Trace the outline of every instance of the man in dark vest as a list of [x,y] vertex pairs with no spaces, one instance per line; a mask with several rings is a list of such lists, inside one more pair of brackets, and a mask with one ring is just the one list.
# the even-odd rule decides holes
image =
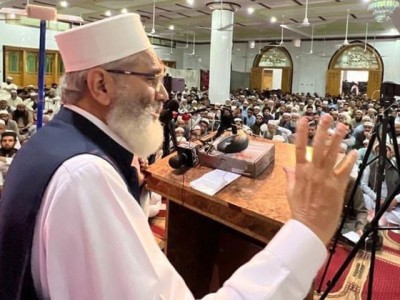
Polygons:
[[[54,118],[27,142],[17,154],[9,171],[0,204],[0,299],[193,299],[192,295],[182,279],[159,248],[152,235],[145,215],[139,204],[139,184],[136,170],[131,168],[133,154],[144,157],[158,149],[162,143],[162,129],[158,117],[162,103],[168,98],[163,83],[163,66],[153,50],[137,14],[124,14],[86,25],[58,34],[56,38],[66,71],[62,86],[62,101],[65,105]],[[235,273],[216,294],[209,295],[207,299],[304,299],[313,279],[326,257],[326,245],[335,231],[341,210],[344,190],[356,157],[353,151],[339,170],[334,169],[340,142],[345,133],[344,128],[339,126],[329,145],[325,144],[332,119],[328,116],[322,119],[315,140],[313,162],[306,161],[307,120],[301,119],[297,132],[296,171],[288,169],[288,197],[292,211],[292,219],[287,222],[269,245]],[[124,32],[123,37],[115,32]]]

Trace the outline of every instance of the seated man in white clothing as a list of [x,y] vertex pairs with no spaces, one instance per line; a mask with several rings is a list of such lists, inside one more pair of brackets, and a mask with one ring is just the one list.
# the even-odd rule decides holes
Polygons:
[[[156,55],[137,14],[124,14],[60,33],[55,37],[66,69],[62,95],[64,106],[51,122],[30,139],[15,158],[8,175],[15,180],[6,182],[0,205],[0,240],[9,235],[12,246],[15,238],[8,230],[14,223],[14,219],[26,216],[14,214],[16,210],[31,211],[29,207],[14,206],[15,193],[21,194],[25,201],[39,203],[33,230],[25,232],[26,225],[18,227],[29,239],[33,235],[31,256],[25,274],[32,277],[30,287],[9,279],[16,269],[12,257],[16,249],[5,244],[0,249],[0,277],[14,287],[13,292],[23,294],[29,290],[29,299],[158,299],[185,300],[194,299],[190,290],[156,243],[149,228],[147,219],[129,187],[125,175],[116,170],[130,167],[131,161],[122,162],[121,156],[117,156],[117,165],[92,153],[79,153],[65,160],[56,168],[49,181],[40,180],[40,190],[36,191],[37,180],[31,185],[34,195],[13,189],[19,182],[20,172],[35,172],[27,167],[36,162],[25,155],[45,151],[48,168],[52,161],[51,149],[41,149],[42,137],[53,136],[52,145],[64,145],[66,133],[73,139],[79,138],[90,146],[95,145],[89,141],[100,136],[105,139],[97,141],[100,153],[107,153],[109,147],[144,157],[156,151],[162,143],[163,136],[159,116],[162,105],[168,96],[163,84],[164,67]],[[313,143],[314,148],[312,161],[306,161],[308,122],[303,117],[299,122],[296,133],[296,169],[286,168],[287,180],[287,194],[292,214],[291,218],[265,248],[235,272],[217,292],[207,295],[203,299],[255,300],[260,299],[294,300],[305,298],[313,279],[326,257],[326,245],[334,234],[343,205],[344,191],[349,179],[349,174],[356,159],[355,151],[349,153],[340,167],[336,169],[335,165],[341,141],[346,132],[344,126],[338,125],[334,135],[328,136],[328,130],[332,125],[332,118],[328,115],[321,118]],[[0,299],[7,287],[0,279]],[[115,34],[115,27],[124,32],[124,39]],[[102,140],[110,141],[107,145],[100,144]],[[86,126],[76,126],[77,120]],[[76,40],[81,44],[77,52]]]

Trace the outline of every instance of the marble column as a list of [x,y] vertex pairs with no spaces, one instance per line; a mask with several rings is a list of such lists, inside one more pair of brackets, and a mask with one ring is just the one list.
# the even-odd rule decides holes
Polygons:
[[210,66],[209,89],[209,96],[211,103],[223,103],[229,98],[230,94],[231,66],[232,56],[234,13],[240,6],[236,4],[228,3],[224,3],[221,5],[218,3],[213,3],[207,6],[213,10],[212,15],[210,54]]

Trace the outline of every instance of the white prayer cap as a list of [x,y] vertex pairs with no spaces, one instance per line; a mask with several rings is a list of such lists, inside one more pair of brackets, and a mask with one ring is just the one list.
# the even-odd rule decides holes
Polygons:
[[262,113],[258,113],[257,116],[264,117]]
[[4,120],[0,120],[0,125],[4,125],[5,127],[5,121]]
[[236,118],[235,117],[234,122],[242,122],[242,119],[240,118]]
[[0,115],[4,115],[3,114],[7,115],[10,113],[6,110],[0,110]]
[[362,121],[371,121],[371,118],[368,116],[364,116],[363,118],[362,116]]
[[255,106],[254,109],[255,110],[256,109],[260,110],[260,107],[259,106]]
[[323,104],[327,105],[329,102],[326,100],[322,101]]
[[201,129],[199,125],[195,125],[191,130],[193,131],[200,130],[201,130]]
[[265,124],[265,123],[260,126],[260,131],[264,132],[268,131],[268,127],[267,124]]
[[300,114],[296,112],[292,112],[291,114],[292,118],[293,116],[298,117],[300,117]]
[[199,122],[199,123],[202,122],[206,123],[208,126],[210,122],[209,119],[205,118],[201,118]]
[[[144,29],[138,14],[131,13],[127,14],[123,14],[69,30],[56,35],[55,38],[63,60],[66,72],[73,72],[87,69],[118,60],[143,51],[152,47]],[[123,32],[122,36],[117,32]]]
[[13,77],[8,76],[6,79],[7,80],[13,80]]
[[198,101],[194,100],[193,99],[192,104],[197,104],[197,102]]
[[208,112],[207,115],[208,118],[210,118],[214,119],[215,117],[215,113],[211,112]]
[[282,114],[282,116],[289,117],[291,116],[291,114],[286,112]]
[[179,132],[184,133],[185,132],[184,128],[180,127],[177,127],[175,130],[175,132]]
[[362,125],[365,127],[372,127],[375,125],[371,122],[366,122]]
[[269,120],[268,123],[269,124],[276,126],[278,126],[279,121],[277,120]]

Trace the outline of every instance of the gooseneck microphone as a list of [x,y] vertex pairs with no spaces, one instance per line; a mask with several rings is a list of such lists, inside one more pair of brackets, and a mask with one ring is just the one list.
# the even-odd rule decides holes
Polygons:
[[176,149],[177,144],[175,144],[176,140],[176,136],[174,140],[173,136],[175,136],[174,125],[172,121],[174,111],[177,111],[179,107],[179,102],[176,100],[168,100],[168,101],[164,103],[164,106],[162,111],[160,114],[159,119],[160,121],[163,125],[163,133],[164,137],[163,146],[163,157],[164,157],[170,154],[170,135],[172,138],[174,149]]
[[169,142],[171,137],[173,145],[173,149],[177,151],[177,156],[172,156],[169,160],[169,164],[173,169],[178,169],[184,166],[191,167],[195,166],[199,163],[198,154],[197,156],[198,145],[194,143],[182,143],[178,145],[173,121],[174,113],[178,111],[179,107],[179,102],[175,100],[170,100],[165,103],[163,110],[160,115],[159,120],[164,126],[164,134],[163,157],[164,157],[170,154],[170,147]]

